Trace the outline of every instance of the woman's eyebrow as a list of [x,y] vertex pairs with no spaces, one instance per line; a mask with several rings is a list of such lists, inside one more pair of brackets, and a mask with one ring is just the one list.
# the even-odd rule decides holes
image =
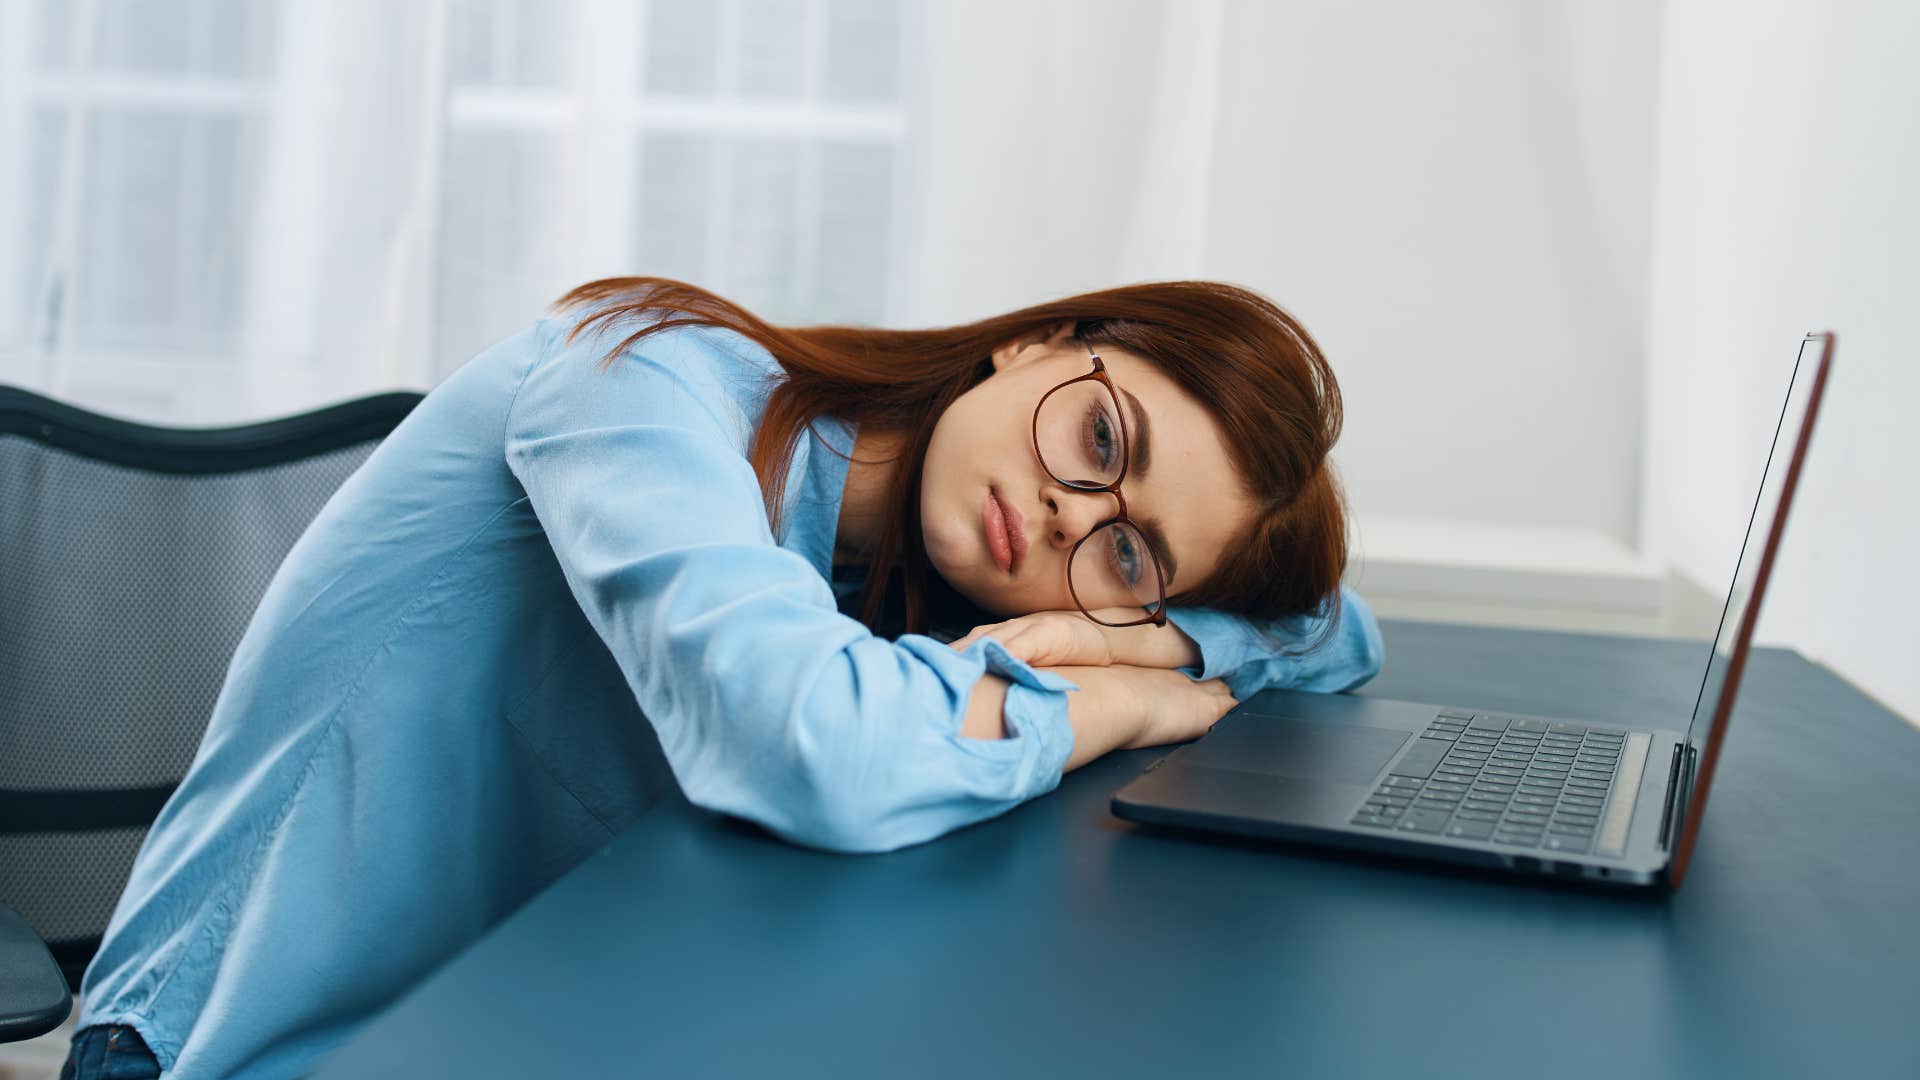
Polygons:
[[[1129,451],[1128,474],[1144,479],[1149,473],[1151,448],[1151,428],[1148,416],[1138,398],[1123,386],[1118,387],[1132,414],[1132,426],[1135,436]],[[1177,573],[1177,563],[1163,527],[1157,518],[1142,516],[1135,519],[1165,569],[1167,581],[1169,585]]]
[[1129,457],[1129,472],[1137,471],[1137,475],[1144,479],[1149,475],[1151,454],[1151,427],[1149,419],[1142,405],[1132,392],[1123,387],[1119,387],[1131,410],[1133,425],[1136,435]]

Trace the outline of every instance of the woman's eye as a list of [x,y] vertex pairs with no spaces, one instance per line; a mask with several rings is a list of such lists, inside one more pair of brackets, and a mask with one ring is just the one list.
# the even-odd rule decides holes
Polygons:
[[1115,538],[1110,550],[1115,571],[1128,588],[1136,587],[1140,579],[1140,569],[1139,552],[1124,529],[1115,528],[1111,530]]
[[1103,409],[1094,406],[1089,408],[1085,425],[1084,440],[1090,459],[1099,470],[1105,471],[1111,468],[1117,449],[1115,445],[1115,432]]

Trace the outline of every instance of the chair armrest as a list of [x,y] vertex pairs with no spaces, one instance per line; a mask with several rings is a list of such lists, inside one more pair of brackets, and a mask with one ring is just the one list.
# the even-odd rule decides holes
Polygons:
[[45,943],[31,927],[4,903],[0,903],[0,1042],[12,1042],[33,1038],[52,1030],[65,1021],[71,1009],[72,995],[65,979]]

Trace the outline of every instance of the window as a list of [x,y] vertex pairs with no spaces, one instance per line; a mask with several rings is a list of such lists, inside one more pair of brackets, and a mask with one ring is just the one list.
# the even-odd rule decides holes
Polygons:
[[[649,3],[459,0],[451,11],[450,102],[439,247],[436,365],[442,375],[525,322],[528,313],[583,280],[625,273],[675,277],[712,289],[775,322],[884,322],[905,113],[900,101],[901,5],[897,0],[655,0]],[[568,203],[574,227],[548,231],[549,210]]]
[[58,339],[71,366],[56,387],[112,382],[116,403],[145,412],[164,411],[170,388],[220,365],[233,355],[244,271],[242,255],[273,73],[271,51],[260,46],[273,35],[278,5],[244,0],[196,0],[163,8],[130,0],[101,0],[89,64],[74,66],[75,8],[57,0],[0,6],[0,90],[1,191],[7,194],[0,224],[0,377],[34,386],[42,382],[32,360],[37,346]]
[[[291,7],[275,0],[100,0],[91,29],[61,0],[0,3],[0,7],[0,379],[156,422],[232,422],[277,411],[250,406],[247,370],[256,387],[300,366],[314,406],[379,389],[440,379],[490,344],[524,327],[564,290],[596,277],[645,273],[686,279],[736,300],[774,322],[886,321],[908,123],[901,92],[910,14],[902,0],[452,0],[445,8],[368,4]],[[380,79],[402,67],[439,73],[416,83],[432,98],[394,103],[430,118],[427,136],[401,145],[355,138],[354,116],[286,106],[288,95],[344,78]],[[275,234],[293,221],[335,225],[342,213],[340,155],[359,154],[350,184],[386,182],[384,145],[395,158],[383,194],[421,234],[419,259],[331,230],[321,245]],[[364,337],[376,359],[333,357],[325,322],[344,317],[321,275],[360,269],[384,296],[418,296],[431,309],[418,336],[373,327]]]

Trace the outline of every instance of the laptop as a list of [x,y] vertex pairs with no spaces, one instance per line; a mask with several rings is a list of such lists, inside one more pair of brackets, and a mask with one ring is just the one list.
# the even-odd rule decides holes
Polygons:
[[1265,838],[1476,866],[1500,872],[1570,877],[1605,886],[1673,891],[1684,878],[1759,613],[1832,363],[1836,335],[1818,331],[1803,339],[1692,715],[1652,716],[1632,725],[1359,696],[1269,689],[1237,705],[1204,736],[1163,758],[1111,797],[1110,811],[1119,818],[1152,825]]

